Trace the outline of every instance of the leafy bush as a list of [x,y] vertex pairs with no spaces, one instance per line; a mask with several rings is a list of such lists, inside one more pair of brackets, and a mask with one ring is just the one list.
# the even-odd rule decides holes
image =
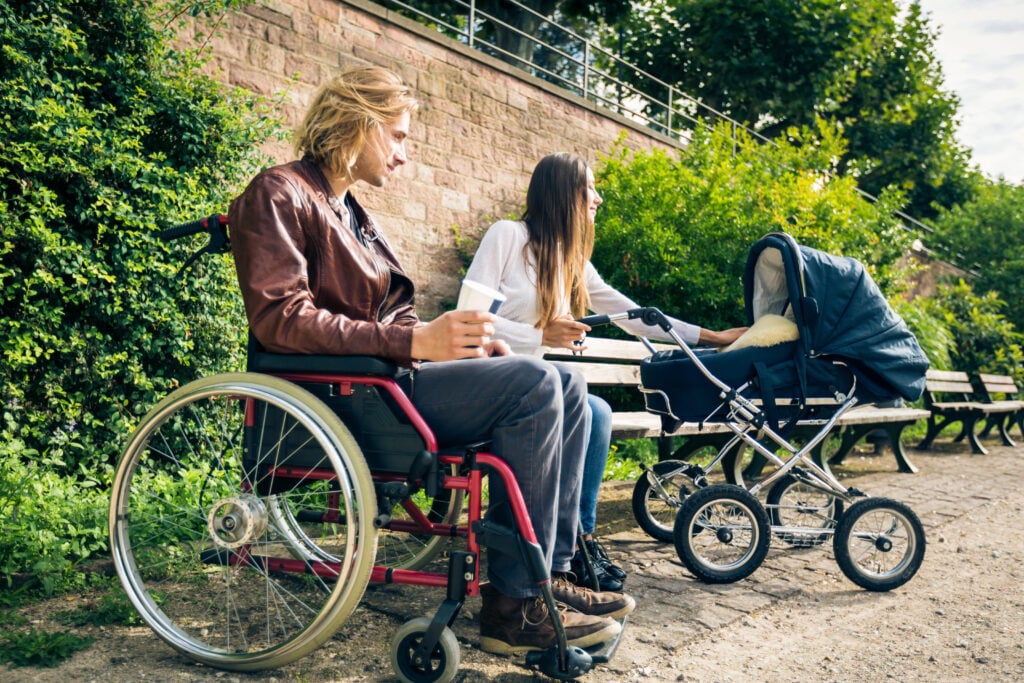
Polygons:
[[106,547],[106,521],[108,496],[100,481],[106,470],[94,474],[81,470],[78,477],[65,476],[57,471],[67,469],[63,463],[44,460],[20,441],[5,442],[0,439],[0,539],[0,579],[9,589],[16,574],[24,574],[39,582],[44,590],[51,591],[57,586],[68,586],[84,578],[72,572],[75,562],[84,559]]
[[955,283],[942,286],[936,295],[934,305],[941,311],[953,337],[950,353],[951,367],[971,373],[983,372],[1014,375],[1018,382],[1024,381],[1024,337],[1004,315],[1006,304],[995,292],[989,291],[982,295],[976,294],[970,285],[961,280]]
[[[38,495],[31,489],[46,486],[36,510],[70,546],[66,558],[77,558],[95,546],[99,520],[75,520],[73,510],[97,488],[134,423],[160,396],[193,377],[242,366],[244,319],[229,259],[206,259],[182,283],[173,276],[192,245],[160,243],[157,232],[168,225],[225,210],[228,201],[265,161],[257,146],[279,129],[262,104],[241,91],[231,92],[199,72],[197,55],[173,51],[166,42],[167,25],[154,26],[149,4],[130,0],[0,0],[0,214],[0,390],[5,402],[0,444],[18,444],[3,451],[5,483],[29,487],[8,495],[1,522],[21,539],[26,501]],[[55,561],[58,539],[43,539],[32,562],[28,545],[6,544],[0,560],[1,571]],[[174,10],[212,11],[237,0],[174,1]],[[62,503],[73,512],[57,524]]]
[[973,269],[977,274],[971,279],[974,290],[978,292],[995,291],[1010,304],[1002,313],[1020,330],[1024,330],[1024,185],[1013,185],[1001,179],[997,182],[981,183],[975,196],[969,201],[942,212],[935,220],[935,232],[929,240],[929,245],[957,263]]

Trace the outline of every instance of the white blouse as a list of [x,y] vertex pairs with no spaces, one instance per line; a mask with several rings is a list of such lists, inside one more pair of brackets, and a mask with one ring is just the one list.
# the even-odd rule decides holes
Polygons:
[[[528,233],[525,223],[520,221],[502,220],[493,224],[485,233],[466,275],[467,279],[473,280],[497,290],[506,296],[497,313],[496,338],[506,341],[515,353],[543,355],[549,349],[542,345],[543,331],[535,326],[540,317],[535,260],[532,253],[527,249]],[[592,264],[588,262],[585,269],[585,282],[593,313],[608,315],[620,313],[640,306],[604,282]],[[616,321],[619,327],[637,336],[644,336],[663,341],[672,340],[660,328],[644,325],[640,320]],[[687,344],[696,345],[699,339],[700,327],[670,317],[674,329]],[[563,297],[559,315],[569,315],[570,309],[568,297]]]

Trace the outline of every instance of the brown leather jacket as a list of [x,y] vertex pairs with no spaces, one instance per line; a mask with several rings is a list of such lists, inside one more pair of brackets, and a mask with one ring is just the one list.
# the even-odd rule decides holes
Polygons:
[[315,164],[304,159],[264,170],[229,207],[229,225],[233,255],[250,327],[257,340],[270,352],[287,353],[379,356],[404,365],[411,364],[412,329],[419,321],[413,306],[414,286],[369,215],[351,198],[350,204],[365,237],[365,245],[332,208],[327,199],[334,196],[326,179]]

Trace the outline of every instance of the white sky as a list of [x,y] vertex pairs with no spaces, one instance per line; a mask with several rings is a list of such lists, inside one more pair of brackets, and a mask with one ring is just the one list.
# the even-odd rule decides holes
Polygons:
[[942,65],[946,89],[956,93],[961,101],[958,140],[972,151],[972,159],[986,175],[995,178],[1002,176],[1013,184],[1024,184],[1024,0],[919,0],[923,11],[930,16],[930,25],[940,31],[934,51]]

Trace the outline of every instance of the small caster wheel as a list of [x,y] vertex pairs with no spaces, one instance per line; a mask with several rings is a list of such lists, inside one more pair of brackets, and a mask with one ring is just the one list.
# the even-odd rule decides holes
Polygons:
[[423,661],[415,662],[416,652],[431,624],[431,619],[423,617],[410,620],[401,626],[392,638],[390,650],[391,664],[399,679],[405,683],[448,683],[455,678],[461,659],[461,651],[455,635],[448,626],[444,628],[438,641],[430,655]]

